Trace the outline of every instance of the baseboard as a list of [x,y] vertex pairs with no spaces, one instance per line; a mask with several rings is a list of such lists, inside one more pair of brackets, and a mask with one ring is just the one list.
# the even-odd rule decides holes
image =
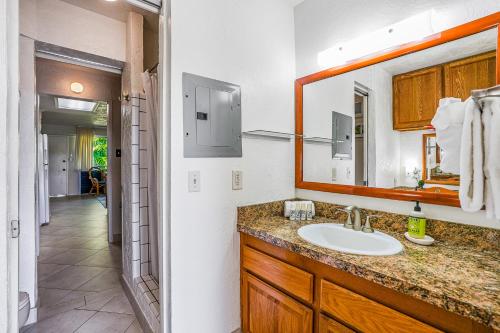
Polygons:
[[242,333],[242,332],[241,328],[239,328],[235,330],[231,333]]
[[123,275],[122,274],[120,280],[126,295],[133,309],[137,319],[140,325],[144,332],[145,333],[154,333],[145,316],[138,304],[134,296],[133,290],[130,287]]

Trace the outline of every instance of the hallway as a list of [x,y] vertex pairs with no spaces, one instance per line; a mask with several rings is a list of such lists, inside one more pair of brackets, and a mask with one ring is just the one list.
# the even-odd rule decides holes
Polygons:
[[38,280],[39,294],[38,323],[21,331],[32,333],[56,332],[60,333],[69,332],[142,332],[131,306],[120,284],[121,264],[121,246],[108,244],[107,235],[106,209],[93,197],[85,198],[51,199],[51,223],[41,228],[40,243],[40,255],[38,259]]

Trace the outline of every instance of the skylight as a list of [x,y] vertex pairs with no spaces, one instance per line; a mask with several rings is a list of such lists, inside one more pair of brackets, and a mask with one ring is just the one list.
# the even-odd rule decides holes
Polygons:
[[60,109],[65,109],[72,110],[89,112],[93,111],[97,103],[95,102],[86,101],[82,100],[74,99],[62,98],[58,97],[56,98],[57,102],[57,107]]

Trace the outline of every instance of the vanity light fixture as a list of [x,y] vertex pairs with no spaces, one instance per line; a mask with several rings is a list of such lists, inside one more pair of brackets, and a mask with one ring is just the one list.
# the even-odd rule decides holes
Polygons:
[[392,48],[407,43],[421,40],[436,33],[432,23],[435,15],[434,10],[429,10],[420,14],[413,16],[391,25],[345,42],[339,43],[328,49],[323,51],[318,54],[318,64],[325,68],[337,66],[347,63],[349,61]]
[[70,85],[70,90],[75,93],[82,93],[84,90],[84,85],[78,82],[72,82]]

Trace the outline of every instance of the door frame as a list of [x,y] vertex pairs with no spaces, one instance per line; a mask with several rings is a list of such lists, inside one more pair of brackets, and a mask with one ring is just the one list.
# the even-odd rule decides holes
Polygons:
[[18,331],[18,287],[19,238],[13,238],[11,221],[18,221],[18,184],[19,124],[19,16],[19,5],[18,0],[0,0],[0,44],[5,45],[0,50],[0,195],[0,263],[5,269],[0,270],[0,310],[0,331],[13,333]]

